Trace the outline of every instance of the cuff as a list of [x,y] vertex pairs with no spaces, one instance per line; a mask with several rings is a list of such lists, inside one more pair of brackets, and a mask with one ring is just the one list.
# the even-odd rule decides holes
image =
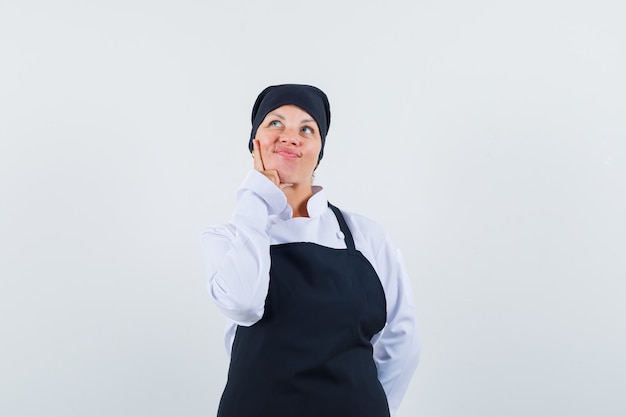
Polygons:
[[237,192],[237,203],[235,211],[234,218],[239,218],[243,217],[260,219],[262,217],[266,219],[268,216],[277,215],[284,220],[292,217],[292,212],[285,195],[273,182],[260,172],[253,169],[249,171]]

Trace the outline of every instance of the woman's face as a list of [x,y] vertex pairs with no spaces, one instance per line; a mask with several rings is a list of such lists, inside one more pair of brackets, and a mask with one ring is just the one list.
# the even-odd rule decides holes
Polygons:
[[294,105],[284,105],[268,113],[257,129],[256,137],[259,141],[260,149],[263,165],[266,170],[277,170],[281,183],[302,184],[311,183],[313,171],[317,165],[319,154],[321,150],[321,137],[317,123],[307,112]]

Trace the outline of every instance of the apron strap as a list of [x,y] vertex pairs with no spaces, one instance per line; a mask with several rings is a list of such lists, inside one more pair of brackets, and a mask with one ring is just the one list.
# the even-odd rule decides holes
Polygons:
[[338,221],[341,231],[344,235],[344,240],[348,249],[352,251],[356,251],[354,241],[352,235],[342,214],[340,210],[329,202],[328,201],[328,206],[334,213]]

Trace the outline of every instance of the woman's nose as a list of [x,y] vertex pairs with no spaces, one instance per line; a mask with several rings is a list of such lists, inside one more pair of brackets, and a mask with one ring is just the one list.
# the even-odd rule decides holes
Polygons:
[[296,132],[292,129],[285,129],[280,136],[280,141],[283,143],[287,143],[292,144],[294,145],[298,143],[298,137],[297,132]]

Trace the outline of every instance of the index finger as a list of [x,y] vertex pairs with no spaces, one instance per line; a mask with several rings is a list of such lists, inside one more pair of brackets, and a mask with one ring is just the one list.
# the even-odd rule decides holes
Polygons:
[[253,139],[253,149],[254,167],[257,171],[261,172],[265,171],[265,168],[262,159],[260,149],[259,140],[257,139]]

